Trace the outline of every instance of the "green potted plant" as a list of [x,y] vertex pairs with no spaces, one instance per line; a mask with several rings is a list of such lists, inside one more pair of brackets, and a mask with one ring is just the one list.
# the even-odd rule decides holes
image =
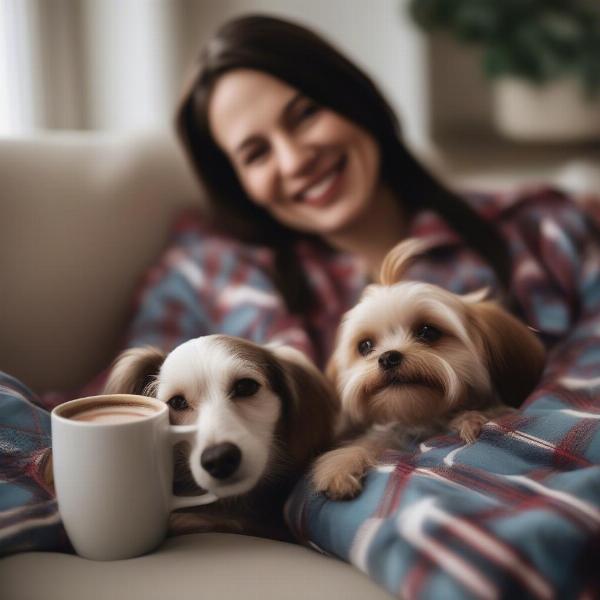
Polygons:
[[482,51],[483,71],[494,82],[494,113],[496,126],[504,134],[515,139],[564,141],[600,137],[600,0],[409,0],[409,9],[414,22],[427,32],[444,31],[463,43],[479,46]]

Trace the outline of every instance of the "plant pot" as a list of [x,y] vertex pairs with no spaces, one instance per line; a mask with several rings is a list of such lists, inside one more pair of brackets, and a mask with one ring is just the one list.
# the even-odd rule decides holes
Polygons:
[[517,141],[548,142],[564,142],[587,141],[600,138],[600,95],[593,98],[587,98],[579,82],[573,79],[566,79],[539,86],[517,79],[503,78],[494,83],[494,119],[496,127],[500,133],[507,137]]

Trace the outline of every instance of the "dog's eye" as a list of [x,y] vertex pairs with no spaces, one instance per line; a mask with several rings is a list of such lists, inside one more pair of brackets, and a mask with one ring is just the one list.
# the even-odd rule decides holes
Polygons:
[[185,410],[189,408],[187,401],[184,396],[180,395],[176,395],[169,399],[167,403],[173,410],[177,411],[181,411]]
[[424,324],[418,328],[416,332],[416,336],[418,340],[427,343],[432,343],[440,339],[442,335],[441,331],[432,325]]
[[357,348],[359,353],[363,356],[365,356],[369,354],[373,351],[374,347],[374,345],[373,341],[369,339],[364,339],[366,340],[361,340],[358,344]]
[[237,381],[236,381],[233,387],[232,394],[235,397],[248,397],[253,395],[257,392],[261,385],[256,381],[252,379],[248,378],[243,378]]

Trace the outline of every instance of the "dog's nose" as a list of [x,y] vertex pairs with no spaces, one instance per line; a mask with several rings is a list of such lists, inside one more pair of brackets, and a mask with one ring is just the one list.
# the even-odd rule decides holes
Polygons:
[[224,442],[209,447],[204,450],[201,455],[200,460],[202,467],[213,477],[219,479],[224,479],[232,475],[237,469],[241,461],[241,452],[238,446],[230,442]]
[[378,359],[379,364],[382,369],[387,370],[394,368],[400,365],[403,359],[403,355],[397,351],[387,351],[381,355]]

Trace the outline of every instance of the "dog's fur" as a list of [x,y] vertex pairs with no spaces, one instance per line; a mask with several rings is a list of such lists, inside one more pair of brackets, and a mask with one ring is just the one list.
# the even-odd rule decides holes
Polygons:
[[[176,490],[180,493],[198,493],[200,488],[216,495],[220,499],[212,504],[173,513],[170,525],[171,534],[199,531],[230,531],[286,539],[288,535],[282,520],[283,504],[293,484],[314,457],[331,445],[335,415],[339,407],[333,388],[321,373],[301,352],[285,346],[276,347],[260,346],[242,339],[223,335],[210,335],[185,342],[167,355],[154,347],[137,348],[125,351],[116,361],[105,387],[105,393],[132,393],[149,395],[169,404],[172,424],[198,424],[197,436],[193,448],[176,447]],[[215,478],[203,466],[203,452],[225,442],[236,445],[242,454],[240,464],[230,476]],[[246,390],[242,396],[237,391],[241,380],[246,381]],[[184,398],[188,406],[181,408],[182,401],[176,397]]]
[[460,296],[428,283],[401,280],[411,261],[429,248],[429,242],[410,238],[396,246],[386,257],[381,268],[380,283],[367,286],[358,304],[345,315],[340,326],[336,347],[328,367],[328,374],[338,390],[342,405],[339,437],[347,443],[318,459],[313,470],[313,481],[317,489],[336,499],[349,498],[360,492],[364,475],[386,448],[406,449],[419,440],[449,430],[455,430],[466,443],[474,441],[487,421],[512,409],[506,405],[519,406],[538,381],[544,364],[544,347],[529,329],[495,303],[485,300],[486,290]]

